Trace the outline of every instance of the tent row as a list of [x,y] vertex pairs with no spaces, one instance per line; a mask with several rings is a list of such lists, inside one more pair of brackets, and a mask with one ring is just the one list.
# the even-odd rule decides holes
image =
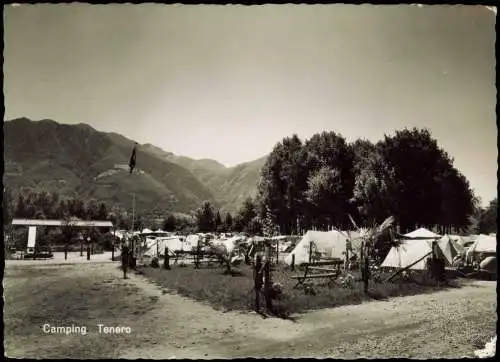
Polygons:
[[302,238],[295,247],[285,259],[286,264],[291,265],[293,256],[294,254],[294,263],[299,264],[304,263],[309,261],[310,247],[313,253],[319,253],[322,258],[336,258],[344,260],[345,258],[346,244],[348,240],[350,240],[352,250],[358,255],[362,240],[362,234],[358,232],[341,232],[336,230],[328,231],[317,231],[309,230]]
[[459,254],[466,253],[468,260],[480,255],[484,257],[496,257],[496,236],[480,235],[475,237],[472,245],[467,248],[461,242],[460,237],[446,235],[438,239],[410,239],[401,241],[401,246],[392,248],[381,265],[383,267],[405,268],[411,265],[410,269],[417,270],[424,270],[426,265],[426,261],[430,256],[432,249],[432,241],[437,240],[438,252],[445,261],[445,265],[451,267],[455,257]]
[[[424,228],[420,228],[412,232],[404,235],[400,241],[400,246],[391,248],[381,265],[383,267],[403,268],[414,264],[410,269],[425,269],[427,256],[432,250],[432,242],[437,240],[438,252],[446,260],[446,265],[451,266],[455,257],[459,254],[467,252],[471,254],[487,256],[496,256],[496,235],[480,235],[474,236],[470,239],[455,235],[446,235],[442,236]],[[352,252],[359,255],[363,235],[359,232],[344,232],[335,230],[329,231],[317,231],[309,230],[302,238],[295,247],[285,259],[285,263],[290,265],[294,254],[296,264],[308,262],[310,253],[320,254],[321,258],[334,258],[345,260],[346,243],[350,240]]]

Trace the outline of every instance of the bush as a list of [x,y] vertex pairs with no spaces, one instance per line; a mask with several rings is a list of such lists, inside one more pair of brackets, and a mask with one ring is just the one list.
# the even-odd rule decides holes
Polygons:
[[158,268],[159,266],[159,259],[156,257],[154,257],[151,261],[150,266],[154,268]]

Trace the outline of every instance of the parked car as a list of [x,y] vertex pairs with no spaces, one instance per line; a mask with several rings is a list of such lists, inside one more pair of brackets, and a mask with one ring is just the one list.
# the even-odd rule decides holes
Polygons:
[[42,259],[53,258],[54,256],[52,250],[49,248],[41,248],[38,250],[32,250],[34,249],[28,250],[29,251],[25,254],[24,255],[24,259]]

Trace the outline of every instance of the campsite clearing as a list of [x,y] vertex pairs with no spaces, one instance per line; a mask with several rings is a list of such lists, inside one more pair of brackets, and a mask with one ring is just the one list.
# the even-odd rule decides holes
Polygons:
[[[142,268],[138,271],[153,283],[164,289],[201,302],[208,303],[214,308],[221,310],[237,310],[248,311],[254,308],[253,272],[251,266],[243,264],[238,267],[233,267],[233,274],[224,274],[224,269],[219,266],[196,269],[191,265],[183,267],[176,265],[169,270],[147,267]],[[328,286],[329,279],[314,280],[316,295],[305,295],[303,288],[293,289],[297,281],[291,277],[305,273],[297,267],[295,271],[291,271],[287,266],[279,265],[272,272],[272,281],[281,284],[284,294],[282,299],[274,303],[281,312],[281,316],[285,317],[290,313],[298,313],[310,310],[359,303],[370,300],[391,297],[419,294],[435,291],[444,287],[437,287],[432,283],[428,283],[422,278],[417,278],[418,283],[404,282],[400,283],[396,280],[391,283],[370,283],[371,298],[363,292],[363,284],[359,272],[353,271],[348,273],[354,276],[353,289],[341,287],[339,283]],[[391,271],[383,274],[382,278],[391,275]],[[450,284],[455,285],[453,279]]]
[[[116,264],[45,265],[11,266],[7,262],[5,280],[5,350],[8,357],[49,358],[178,358],[285,357],[322,357],[345,358],[368,357],[417,357],[424,358],[473,356],[473,350],[482,347],[496,332],[496,282],[471,282],[465,287],[432,293],[316,311],[297,316],[296,322],[274,318],[263,319],[257,314],[214,311],[211,307],[177,295],[167,294],[141,276],[132,274],[128,280],[123,280]],[[90,334],[84,336],[76,334],[67,336],[44,334],[40,326],[45,322],[63,324],[87,325]],[[96,330],[97,323],[129,326],[133,333],[118,335],[99,335]]]

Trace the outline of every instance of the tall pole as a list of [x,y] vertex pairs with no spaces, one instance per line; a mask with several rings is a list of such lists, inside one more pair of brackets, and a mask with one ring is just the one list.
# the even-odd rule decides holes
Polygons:
[[132,223],[132,234],[134,230],[135,218],[135,193],[133,193],[133,202]]

